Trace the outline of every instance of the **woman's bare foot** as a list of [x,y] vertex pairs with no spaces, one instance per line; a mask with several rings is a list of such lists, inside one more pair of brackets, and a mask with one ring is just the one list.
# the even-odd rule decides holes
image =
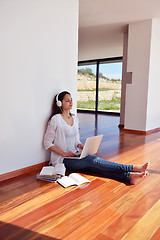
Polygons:
[[139,172],[131,172],[130,175],[130,184],[136,184],[136,183],[140,178],[145,177],[150,174],[148,172],[148,171],[146,171],[141,173]]
[[150,164],[150,162],[148,162],[142,165],[136,165],[134,166],[134,170],[132,171],[137,172],[141,172],[141,173],[146,171],[148,168]]

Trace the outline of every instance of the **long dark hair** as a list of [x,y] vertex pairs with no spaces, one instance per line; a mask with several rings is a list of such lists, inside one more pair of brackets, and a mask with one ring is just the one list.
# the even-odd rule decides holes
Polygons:
[[[57,114],[62,113],[62,108],[57,106],[56,101],[57,103],[56,97],[57,99],[57,95],[56,95],[53,100],[51,111],[50,117],[49,117],[48,121],[50,121],[53,116]],[[63,100],[65,95],[67,94],[71,95],[68,91],[64,91],[58,94],[58,100],[62,102],[62,100]]]

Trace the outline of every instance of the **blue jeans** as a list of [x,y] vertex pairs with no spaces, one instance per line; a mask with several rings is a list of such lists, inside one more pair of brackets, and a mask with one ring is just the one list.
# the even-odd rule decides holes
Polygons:
[[120,181],[130,183],[130,172],[133,172],[133,165],[126,165],[108,161],[101,158],[95,155],[90,155],[86,157],[81,159],[71,159],[67,158],[67,159],[64,158],[63,162],[67,170],[73,171],[84,170],[90,171],[93,172],[98,173],[108,178],[109,178]]

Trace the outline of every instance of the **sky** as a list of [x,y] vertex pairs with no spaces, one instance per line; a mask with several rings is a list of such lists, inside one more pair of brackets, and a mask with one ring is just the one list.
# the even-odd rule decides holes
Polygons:
[[[106,63],[102,64],[101,62],[99,69],[99,72],[103,74],[106,77],[110,79],[118,79],[122,80],[122,62],[119,62],[115,63]],[[78,66],[78,69],[81,69],[86,67],[87,68],[91,68],[93,73],[96,74],[96,65],[89,65],[85,66]]]

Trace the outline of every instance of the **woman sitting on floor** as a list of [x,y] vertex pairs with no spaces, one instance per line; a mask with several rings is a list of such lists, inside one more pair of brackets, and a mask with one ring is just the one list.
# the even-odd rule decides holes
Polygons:
[[77,116],[70,113],[70,111],[72,108],[72,98],[70,92],[64,91],[55,96],[52,112],[45,135],[44,140],[44,145],[46,150],[50,148],[51,154],[50,164],[54,166],[59,163],[64,163],[67,170],[73,171],[77,171],[88,170],[89,172],[93,172],[101,174],[103,176],[113,179],[131,184],[135,184],[137,180],[148,175],[147,169],[150,163],[148,162],[142,165],[126,165],[108,161],[101,158],[95,155],[89,155],[81,159],[73,159],[68,157],[74,157],[79,149],[83,149],[83,145],[80,141],[79,135],[78,120]]

